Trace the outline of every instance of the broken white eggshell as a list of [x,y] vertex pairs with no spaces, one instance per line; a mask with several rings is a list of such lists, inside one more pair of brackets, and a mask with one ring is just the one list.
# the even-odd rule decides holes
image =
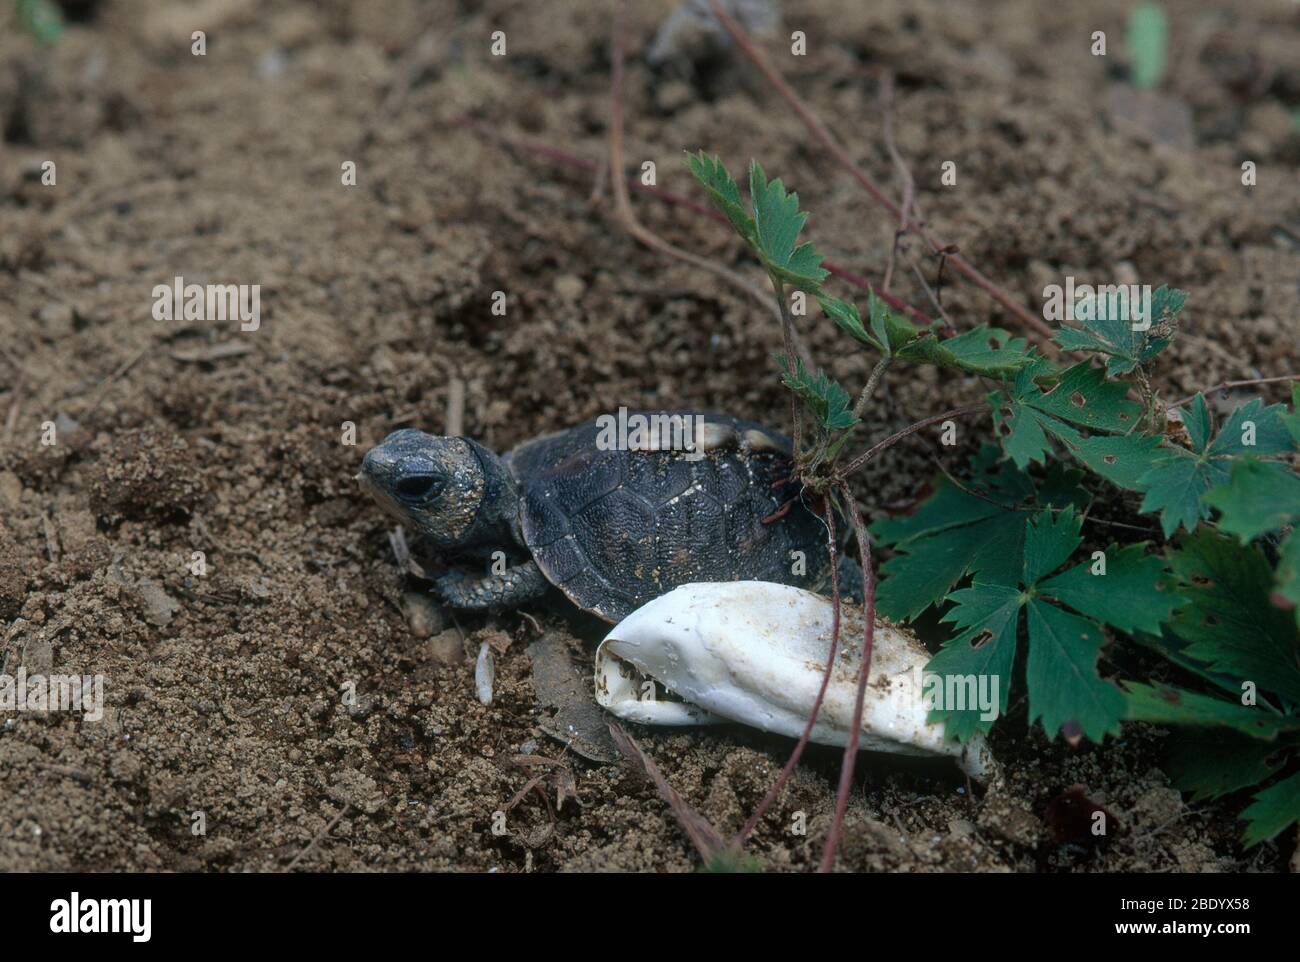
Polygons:
[[[642,606],[614,627],[598,647],[595,658],[596,702],[621,719],[652,725],[693,725],[738,722],[794,738],[801,736],[820,688],[831,642],[832,606],[830,599],[802,589],[766,581],[686,584]],[[921,679],[930,654],[911,633],[877,619],[859,743],[860,749],[918,756],[951,756],[971,778],[986,780],[995,763],[981,734],[963,744],[944,740],[942,724],[930,724]],[[838,654],[811,740],[821,744],[845,746],[851,729],[862,649],[863,625],[860,608],[843,604]],[[658,683],[678,701],[656,697],[651,681]]]

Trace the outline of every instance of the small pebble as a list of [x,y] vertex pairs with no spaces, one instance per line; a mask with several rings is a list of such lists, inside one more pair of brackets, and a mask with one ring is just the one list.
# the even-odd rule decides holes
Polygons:
[[484,706],[488,706],[492,703],[495,674],[494,659],[491,648],[488,642],[484,641],[480,646],[475,673],[475,682],[477,697]]

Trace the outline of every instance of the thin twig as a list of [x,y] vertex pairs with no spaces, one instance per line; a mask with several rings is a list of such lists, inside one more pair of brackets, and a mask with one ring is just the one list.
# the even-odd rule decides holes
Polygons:
[[1188,403],[1195,399],[1196,394],[1210,394],[1216,391],[1239,387],[1287,381],[1300,381],[1300,373],[1293,373],[1284,375],[1223,382],[1197,392],[1172,403],[1166,407],[1178,407]]
[[820,711],[833,669],[839,643],[841,611],[836,548],[834,509],[831,499],[824,499],[830,561],[833,612],[830,648],[821,684],[806,725],[780,774],[758,806],[732,841],[732,845],[737,848],[742,845],[777,798],[797,765],[808,742]]
[[[494,126],[475,119],[466,114],[453,121],[454,126],[466,127],[477,134],[506,148],[532,154],[557,164],[590,173],[596,173],[601,164],[547,144],[502,133]],[[873,287],[867,278],[835,262],[823,260],[822,267],[852,286],[862,290],[872,290],[893,309],[905,313],[920,325],[929,327],[933,322],[933,318],[885,290]],[[724,225],[730,226],[724,215],[713,209],[688,198],[659,187],[643,184],[636,176],[627,176],[626,181],[629,188],[657,199],[672,206],[679,206]]]
[[333,830],[351,808],[351,802],[345,802],[339,812],[317,836],[313,838],[285,868],[286,872],[291,870],[321,841]]
[[898,227],[895,231],[885,272],[883,285],[887,290],[891,284],[896,256],[901,238],[907,234],[914,202],[914,179],[895,143],[893,120],[893,75],[888,71],[884,71],[880,80],[880,96],[882,107],[884,141],[903,185]]
[[882,451],[908,436],[931,425],[950,419],[978,413],[988,409],[986,404],[975,404],[949,410],[926,418],[914,423],[879,442],[851,462],[840,473],[841,478],[847,478]]
[[[747,33],[726,10],[720,0],[710,0],[711,10],[742,51],[769,83],[786,101],[813,135],[831,155],[857,182],[867,193],[896,218],[902,216],[902,211],[853,160],[821,121],[799,97],[784,79],[767,61]],[[956,269],[997,302],[1012,312],[1023,324],[1043,337],[1050,347],[1056,331],[963,259],[954,255],[950,258]],[[950,246],[933,237],[919,224],[911,227],[935,252]]]
[[839,489],[845,500],[858,544],[861,562],[864,604],[863,608],[864,642],[851,729],[843,757],[834,815],[825,845],[819,871],[826,873],[832,870],[850,792],[861,730],[865,698],[873,651],[875,612],[875,583],[870,539],[852,492],[846,482]]
[[631,206],[626,179],[623,175],[623,91],[625,68],[625,44],[626,0],[618,0],[612,47],[609,153],[610,179],[618,218],[627,233],[651,249],[714,274],[774,312],[781,327],[788,357],[799,356],[811,368],[811,356],[785,319],[787,311],[778,291],[777,305],[755,285],[725,266],[684,250],[661,238],[638,221]]

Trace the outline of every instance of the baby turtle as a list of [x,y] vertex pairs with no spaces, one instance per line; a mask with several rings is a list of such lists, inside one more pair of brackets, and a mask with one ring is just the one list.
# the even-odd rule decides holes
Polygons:
[[[619,449],[607,441],[608,422],[599,419],[529,441],[500,457],[468,437],[440,437],[412,429],[397,430],[365,455],[359,479],[384,509],[412,528],[443,558],[470,562],[435,580],[437,590],[452,607],[481,610],[511,607],[540,596],[554,583],[580,608],[616,623],[641,605],[686,583],[746,580],[773,581],[816,590],[830,581],[825,524],[804,504],[799,483],[791,481],[790,439],[758,424],[728,416],[690,412],[642,412],[643,418],[686,418],[695,426],[689,449],[645,442],[640,450]],[[840,585],[848,596],[861,570],[847,561]]]

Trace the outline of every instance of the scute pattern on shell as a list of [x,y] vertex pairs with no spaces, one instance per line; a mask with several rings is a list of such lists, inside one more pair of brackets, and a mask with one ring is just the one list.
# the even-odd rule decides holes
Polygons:
[[[824,524],[800,501],[783,517],[768,525],[761,523],[799,490],[796,483],[779,484],[790,472],[788,439],[753,422],[706,412],[705,423],[730,429],[708,435],[728,440],[693,461],[682,451],[626,451],[597,449],[599,429],[595,420],[530,442],[512,451],[505,459],[521,490],[521,526],[525,541],[544,574],[580,607],[615,623],[646,602],[684,584],[701,581],[763,580],[816,588],[827,571]],[[800,577],[792,573],[794,551],[805,552],[806,572]],[[756,436],[767,442],[750,446]],[[672,412],[693,417],[696,412]]]

